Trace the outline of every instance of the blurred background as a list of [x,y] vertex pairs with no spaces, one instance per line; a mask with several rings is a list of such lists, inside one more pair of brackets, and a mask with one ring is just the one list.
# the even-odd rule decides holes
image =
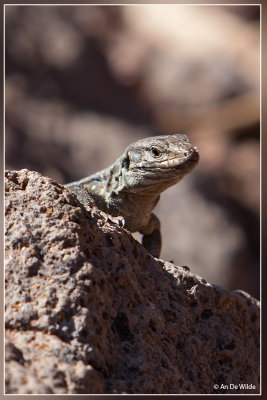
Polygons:
[[165,5],[133,6],[5,6],[5,61],[6,75],[5,92],[6,98],[5,121],[6,169],[29,168],[64,183],[81,178],[108,166],[122,153],[129,144],[141,138],[159,134],[186,133],[193,144],[199,146],[200,162],[196,169],[180,183],[164,192],[155,211],[162,223],[163,247],[161,258],[174,261],[175,265],[188,265],[193,273],[200,275],[208,281],[232,290],[242,289],[259,298],[260,276],[260,81],[260,6],[169,6]]

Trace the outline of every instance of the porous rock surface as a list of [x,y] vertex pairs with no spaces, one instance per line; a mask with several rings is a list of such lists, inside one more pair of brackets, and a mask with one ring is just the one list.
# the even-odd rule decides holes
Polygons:
[[[58,393],[114,393],[148,394],[193,393],[259,393],[259,303],[244,291],[230,292],[208,283],[199,276],[191,274],[187,269],[151,257],[139,243],[113,220],[90,203],[86,208],[80,204],[75,195],[51,179],[25,169],[6,172],[6,344],[6,393]],[[221,385],[244,384],[250,387],[231,389]]]

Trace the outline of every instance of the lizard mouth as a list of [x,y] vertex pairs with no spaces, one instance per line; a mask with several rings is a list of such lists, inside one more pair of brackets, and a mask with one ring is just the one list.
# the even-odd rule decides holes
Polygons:
[[195,146],[188,150],[184,150],[178,157],[171,158],[164,161],[158,163],[159,168],[167,168],[180,167],[188,163],[194,163],[198,161],[199,159],[199,155],[198,148]]

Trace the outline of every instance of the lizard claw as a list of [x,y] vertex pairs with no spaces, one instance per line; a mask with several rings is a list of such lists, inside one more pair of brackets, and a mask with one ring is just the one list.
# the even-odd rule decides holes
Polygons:
[[124,217],[121,216],[115,217],[110,216],[112,215],[106,214],[104,215],[103,215],[106,223],[107,222],[109,221],[114,223],[121,227],[124,227],[126,222],[125,221]]
[[117,217],[116,217],[112,219],[113,221],[114,222],[118,225],[123,228],[125,225],[125,221],[124,217],[120,216],[119,216]]

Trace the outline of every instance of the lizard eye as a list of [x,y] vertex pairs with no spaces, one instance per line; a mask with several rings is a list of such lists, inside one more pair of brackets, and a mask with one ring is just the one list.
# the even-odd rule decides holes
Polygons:
[[152,147],[151,149],[151,153],[153,157],[159,157],[161,155],[161,151],[157,148],[156,147]]

